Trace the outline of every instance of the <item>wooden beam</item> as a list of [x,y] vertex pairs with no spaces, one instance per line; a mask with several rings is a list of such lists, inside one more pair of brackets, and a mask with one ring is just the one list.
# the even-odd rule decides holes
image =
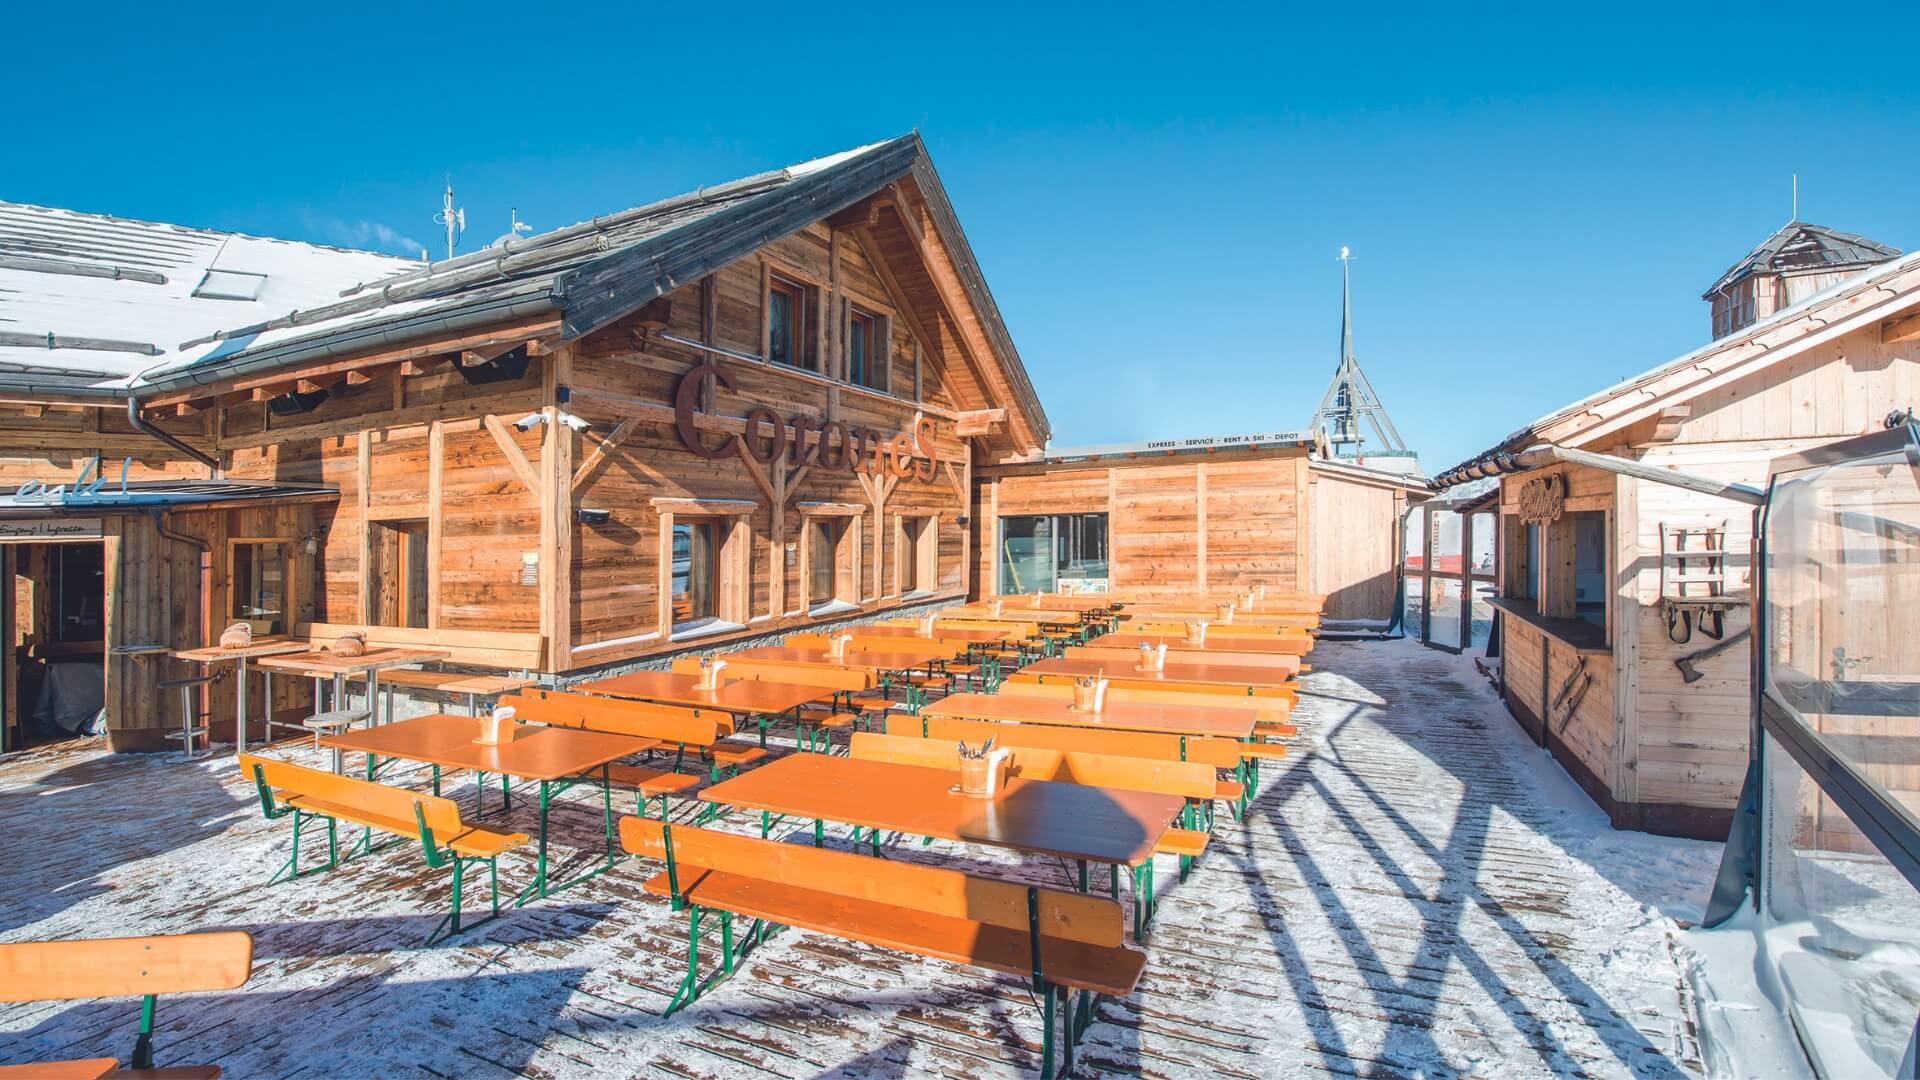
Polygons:
[[437,420],[429,422],[428,494],[427,511],[428,553],[427,557],[428,627],[434,630],[440,628],[441,586],[445,525],[443,507],[445,452],[445,432],[441,422]]
[[968,437],[988,434],[995,425],[1005,422],[1007,414],[1006,408],[994,408],[960,412],[956,427],[956,435]]
[[375,376],[371,370],[362,369],[347,372],[345,376],[345,383],[349,386],[357,386],[364,385],[372,381]]
[[501,345],[495,345],[484,348],[460,350],[459,363],[464,367],[477,367],[491,362],[505,355],[528,345],[528,342],[514,342]]
[[1691,417],[1692,407],[1689,402],[1665,407],[1657,416],[1655,428],[1650,441],[1658,443],[1670,442],[1679,436],[1683,424]]
[[487,414],[483,421],[486,427],[517,476],[530,492],[538,496],[542,489],[537,473],[503,421],[497,415]]
[[746,441],[742,439],[734,443],[737,453],[750,477],[768,501],[770,512],[778,503],[779,497],[761,463],[753,457],[747,447]]
[[1881,344],[1896,344],[1920,338],[1920,313],[1889,319],[1881,323]]
[[620,421],[575,470],[571,479],[570,488],[576,490],[590,477],[600,464],[608,458],[631,432],[638,421],[637,417],[626,417]]

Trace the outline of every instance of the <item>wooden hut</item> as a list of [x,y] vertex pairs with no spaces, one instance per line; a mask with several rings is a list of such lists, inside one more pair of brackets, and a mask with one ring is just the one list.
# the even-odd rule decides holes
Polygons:
[[1323,458],[1305,434],[1290,432],[1124,444],[1058,451],[1033,460],[981,466],[973,511],[976,592],[1009,594],[1072,587],[1173,599],[1256,584],[1327,595],[1326,620],[1383,626],[1393,617],[1405,511],[1431,493],[1425,478]]
[[[1749,759],[1749,649],[1741,635],[1749,625],[1751,504],[1660,480],[1667,469],[1730,484],[1764,486],[1772,458],[1880,429],[1890,413],[1911,409],[1920,390],[1920,259],[1868,241],[1795,222],[1754,250],[1712,288],[1714,342],[1543,418],[1436,480],[1442,486],[1498,474],[1499,677],[1504,699],[1518,721],[1623,828],[1718,839],[1725,836]],[[1729,317],[1724,297],[1757,295],[1792,303],[1756,314],[1744,303]],[[1508,472],[1532,460],[1549,461],[1560,448],[1597,457]]]
[[[0,206],[36,242],[0,265],[0,289],[24,298],[0,343],[0,466],[13,490],[0,495],[0,553],[11,576],[5,726],[17,732],[19,659],[67,645],[99,663],[110,738],[116,749],[159,747],[179,708],[156,685],[186,673],[158,649],[210,643],[236,617],[266,632],[325,638],[360,628],[373,640],[438,647],[457,665],[569,676],[821,623],[955,598],[968,591],[969,493],[976,459],[1029,455],[1046,443],[1048,424],[919,137],[913,135],[689,193],[433,264],[29,207]],[[307,688],[281,680],[271,707],[296,714],[309,707]],[[231,728],[230,680],[203,703],[220,734]],[[86,558],[63,559],[58,545],[87,546]]]

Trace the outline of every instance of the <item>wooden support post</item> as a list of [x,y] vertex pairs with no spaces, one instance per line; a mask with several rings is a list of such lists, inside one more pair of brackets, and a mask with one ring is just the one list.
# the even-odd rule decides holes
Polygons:
[[445,533],[444,508],[445,431],[441,422],[436,420],[429,423],[429,464],[427,518],[428,549],[427,560],[427,624],[430,629],[439,629],[441,622],[442,571]]

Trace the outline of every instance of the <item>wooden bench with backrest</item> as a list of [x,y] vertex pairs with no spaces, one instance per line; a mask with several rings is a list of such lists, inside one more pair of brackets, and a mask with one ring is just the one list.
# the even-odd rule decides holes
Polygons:
[[175,1078],[218,1078],[222,1070],[212,1065],[155,1069],[153,1047],[156,999],[159,994],[233,990],[245,984],[250,976],[253,951],[252,936],[239,930],[161,936],[30,942],[0,944],[0,1004],[139,996],[143,998],[139,1028],[128,1071],[117,1070],[117,1057],[0,1066],[0,1077],[115,1076],[165,1076]]
[[[1066,1071],[1071,1069],[1073,1045],[1089,1022],[1094,1003],[1100,995],[1130,996],[1144,969],[1145,955],[1124,945],[1124,922],[1119,904],[1107,898],[995,880],[952,869],[899,862],[625,816],[620,825],[623,847],[630,853],[665,863],[665,869],[643,884],[646,892],[667,898],[675,911],[689,912],[687,972],[667,1008],[668,1015],[694,1001],[707,988],[735,970],[737,957],[760,942],[768,925],[784,925],[904,953],[978,967],[1027,980],[1043,1001],[1042,1077],[1054,1075],[1054,1014],[1063,1014]],[[697,964],[702,922],[716,915],[722,927],[720,969],[703,982]],[[756,920],[752,932],[736,937],[731,930],[734,916]]]
[[[1118,687],[1109,685],[1107,699],[1116,703],[1128,703],[1247,709],[1255,711],[1258,717],[1255,728],[1257,734],[1290,737],[1297,734],[1297,728],[1288,719],[1293,703],[1289,697],[1265,694],[1247,695],[1235,687],[1181,689]],[[999,690],[1003,694],[1059,700],[1073,700],[1074,684],[1067,678],[1030,676],[1009,681]]]
[[500,698],[498,705],[514,707],[516,718],[546,725],[656,740],[677,747],[674,768],[663,769],[623,762],[609,763],[606,768],[608,782],[632,789],[642,815],[647,799],[659,798],[662,818],[667,815],[667,796],[689,794],[699,783],[699,777],[677,771],[689,748],[707,765],[709,779],[716,781],[766,757],[763,749],[724,743],[722,716],[713,711],[550,690],[531,688]]
[[[863,713],[854,703],[860,695],[873,689],[878,684],[878,677],[866,669],[838,668],[798,661],[728,659],[720,677],[723,681],[736,678],[817,687],[834,692],[835,700],[800,706],[796,711],[796,737],[802,749],[830,749],[830,737],[815,738],[816,734],[853,728],[861,719]],[[676,674],[698,675],[701,670],[698,657],[686,657],[673,662],[672,669]],[[773,717],[762,715],[755,718],[763,748]]]
[[[1238,770],[1251,745],[1224,738],[1104,730],[1046,725],[1002,724],[997,722],[916,716],[897,716],[888,719],[886,734],[979,744],[992,737],[998,746],[1059,750],[1178,762],[1197,762],[1216,770]],[[1237,812],[1244,807],[1246,785],[1235,779],[1216,779],[1212,799],[1227,803]]]
[[[1227,707],[1262,708],[1262,704],[1247,704],[1251,702],[1269,703],[1286,708],[1289,714],[1297,701],[1298,687],[1291,682],[1278,686],[1252,686],[1241,684],[1218,684],[1177,681],[1171,684],[1161,679],[1131,678],[1125,675],[1109,675],[1109,693],[1125,690],[1175,690],[1182,693],[1205,694]],[[1070,685],[1077,676],[1020,671],[1008,676],[1001,690],[1013,685]]]
[[478,922],[484,923],[499,914],[497,857],[529,841],[526,834],[494,831],[464,823],[455,800],[342,775],[259,755],[243,754],[239,757],[242,774],[255,782],[264,815],[270,820],[293,816],[292,848],[287,862],[268,882],[302,877],[299,861],[300,839],[307,826],[324,822],[327,833],[328,857],[324,869],[332,869],[340,863],[337,824],[343,822],[366,829],[362,851],[372,851],[371,837],[375,831],[419,843],[429,868],[450,868],[452,877],[451,908],[425,940],[431,944],[445,927],[449,936],[462,930],[461,899],[467,867],[485,862],[491,878],[492,914]]
[[[1178,856],[1181,880],[1186,880],[1193,861],[1205,853],[1209,832],[1201,810],[1216,798],[1218,782],[1215,767],[1203,763],[1018,746],[1009,748],[1008,777],[1173,795],[1185,800],[1175,828],[1168,829],[1157,845],[1155,854]],[[862,733],[852,736],[850,751],[852,758],[959,771],[958,741],[902,736]],[[1152,865],[1150,860],[1135,869],[1135,903],[1150,912],[1153,895]]]
[[[1298,663],[1299,658],[1282,654],[1208,652],[1204,654],[1176,653],[1170,650],[1165,661],[1168,667],[1207,665],[1220,665],[1257,668],[1278,677],[1281,685],[1264,688],[1276,690],[1290,699],[1298,695],[1292,680],[1299,673],[1308,670],[1310,666]],[[1092,660],[1121,664],[1131,667],[1137,665],[1140,656],[1138,648],[1096,645],[1069,647],[1063,654],[1065,659]],[[1108,676],[1115,685],[1131,682],[1162,681],[1166,679],[1130,678],[1127,674],[1115,673]]]

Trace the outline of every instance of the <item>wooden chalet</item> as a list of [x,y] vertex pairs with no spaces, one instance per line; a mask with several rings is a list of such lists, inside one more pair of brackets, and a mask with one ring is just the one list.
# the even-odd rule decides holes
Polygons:
[[[1499,679],[1506,704],[1527,732],[1551,751],[1619,827],[1717,839],[1725,837],[1750,757],[1749,628],[1751,501],[1660,481],[1659,473],[1674,469],[1722,483],[1764,487],[1771,459],[1881,428],[1890,414],[1911,409],[1920,393],[1920,257],[1796,221],[1762,244],[1709,290],[1715,339],[1707,346],[1544,417],[1436,479],[1443,487],[1498,474]],[[1570,462],[1561,451],[1598,455]]]
[[1012,594],[1069,587],[1110,592],[1133,599],[1177,599],[1230,592],[1238,583],[1326,595],[1325,619],[1385,627],[1395,612],[1406,510],[1433,494],[1425,478],[1322,457],[1310,436],[1290,432],[1101,446],[1055,452],[1033,461],[997,463],[979,468],[972,518],[977,522],[975,582],[982,593]]
[[[50,657],[99,666],[110,738],[116,749],[151,749],[180,720],[161,682],[190,673],[160,650],[211,643],[231,620],[250,619],[258,632],[326,640],[357,628],[373,642],[437,647],[453,666],[567,676],[820,623],[957,598],[968,592],[970,489],[977,463],[1031,455],[1046,443],[1049,426],[918,135],[730,182],[432,264],[23,206],[0,205],[13,239],[0,238],[0,289],[24,297],[0,339],[0,555],[11,578],[5,724],[17,735],[22,667]],[[311,709],[304,680],[276,681],[276,714]],[[232,729],[229,679],[203,703],[219,738]]]

